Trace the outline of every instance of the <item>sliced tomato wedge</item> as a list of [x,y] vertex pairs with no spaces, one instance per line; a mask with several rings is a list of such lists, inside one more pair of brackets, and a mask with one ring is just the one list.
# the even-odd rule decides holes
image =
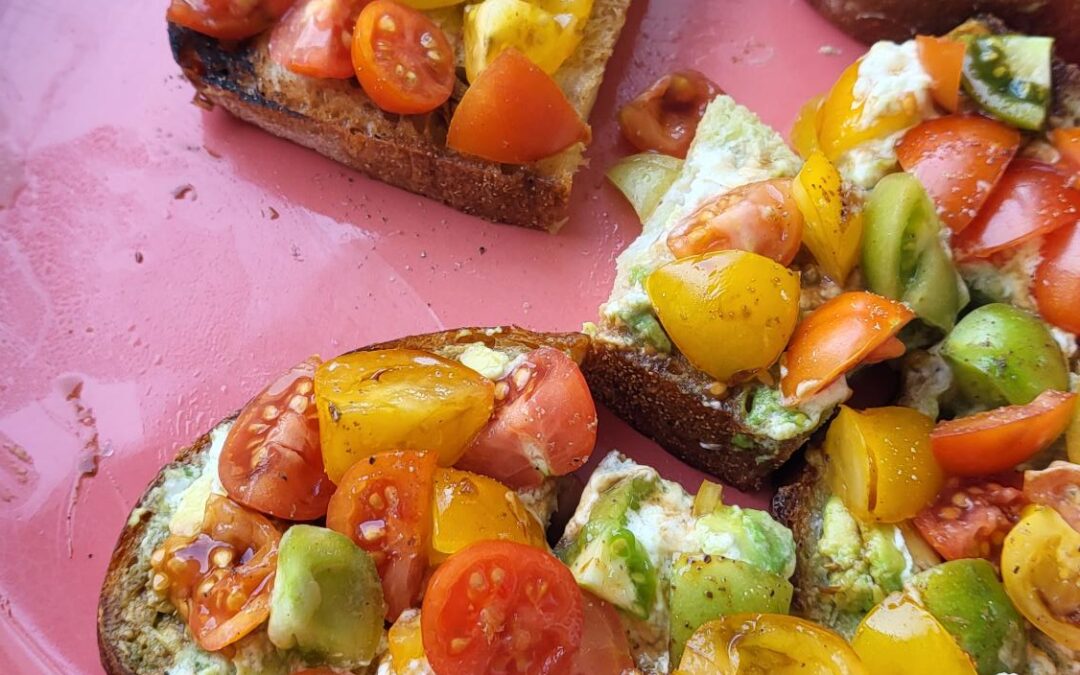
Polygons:
[[456,151],[496,162],[518,164],[533,162],[555,154],[577,143],[589,143],[591,131],[552,78],[516,49],[510,48],[503,51],[477,78],[466,91],[452,117],[447,136],[447,145]]
[[1080,221],[1080,192],[1070,187],[1070,177],[1050,165],[1025,158],[1017,158],[1009,165],[997,186],[972,222],[952,242],[958,259],[983,258],[1026,241]]
[[433,670],[441,675],[469,675],[484,673],[543,675],[564,672],[581,643],[584,618],[582,595],[569,569],[550,553],[527,545],[502,541],[482,541],[453,555],[433,573],[425,594],[421,614],[421,627],[424,649]]
[[299,0],[273,29],[269,43],[269,53],[274,61],[296,73],[321,78],[351,78],[355,73],[351,56],[352,37],[358,13],[368,0]]
[[434,473],[437,465],[437,454],[409,451],[373,455],[353,465],[344,475],[336,493],[330,502],[326,523],[329,528],[348,536],[360,547],[372,555],[382,581],[388,619],[393,622],[404,610],[418,606],[428,562],[427,553],[432,521],[431,500]]
[[663,76],[631,102],[621,108],[618,115],[619,125],[623,135],[639,151],[653,151],[681,158],[685,158],[708,104],[717,96],[723,93],[722,89],[699,71],[693,70],[682,70]]
[[1033,292],[1040,314],[1049,322],[1060,328],[1073,333],[1080,333],[1080,311],[1077,311],[1076,301],[1080,296],[1080,223],[1054,231],[1046,237],[1041,248],[1042,260],[1035,272]]
[[321,362],[316,355],[279,376],[244,408],[230,430],[221,453],[218,469],[222,485],[233,500],[258,511],[283,519],[299,521],[313,520],[324,516],[335,487],[324,471],[319,434],[318,419],[313,396],[314,371]]
[[673,228],[667,239],[667,244],[673,255],[679,259],[712,251],[737,249],[753,252],[770,258],[785,266],[790,264],[799,250],[802,238],[803,217],[793,195],[791,179],[775,179],[744,185],[709,201]]
[[1004,124],[984,117],[972,115],[952,115],[925,121],[907,132],[895,148],[901,167],[918,178],[935,204],[939,217],[955,232],[961,232],[971,223],[1001,178],[1020,145],[1020,132]]
[[619,675],[635,672],[635,665],[626,632],[614,607],[586,591],[582,591],[584,611],[584,626],[580,649],[574,654],[569,667],[569,675]]
[[[1052,143],[1061,155],[1061,159],[1069,166],[1068,170],[1076,174],[1080,174],[1080,126],[1070,128],[1062,128],[1051,130],[1048,135]],[[1076,175],[1073,186],[1080,188],[1080,175]]]
[[455,466],[492,477],[513,488],[535,487],[546,477],[571,473],[585,464],[595,447],[597,424],[596,409],[588,386],[577,364],[561,350],[543,346],[525,355],[512,371],[496,384],[496,408],[491,420]]
[[452,93],[455,81],[455,66],[453,49],[442,29],[420,11],[391,0],[373,0],[361,10],[354,27],[351,54],[354,70],[363,89],[376,105],[388,112],[403,114],[420,114],[429,112],[446,103]]
[[828,301],[813,311],[796,327],[784,358],[781,380],[781,391],[786,402],[796,403],[818,393],[845,373],[868,359],[879,360],[882,356],[895,354],[898,349],[896,343],[891,341],[901,328],[914,318],[914,313],[903,304],[869,292],[858,291],[844,293]]
[[1020,489],[1020,475],[1012,472],[988,478],[968,479],[956,477],[950,478],[934,503],[917,514],[913,521],[917,529],[941,556],[947,560],[966,558],[983,558],[996,563],[1000,556],[1002,545],[1006,535],[1019,520],[1023,509],[1029,503]]
[[1080,532],[1080,465],[1063,461],[1055,461],[1046,469],[1039,471],[1026,471],[1024,475],[1024,496],[1033,503],[1048,506],[1054,509],[1076,530]]
[[201,531],[193,537],[170,535],[151,556],[152,577],[151,586],[157,592],[168,595],[173,605],[186,621],[198,645],[208,651],[217,651],[239,640],[267,620],[281,534],[268,519],[235,503],[227,498],[215,495],[208,500]]
[[948,473],[964,476],[986,475],[1008,470],[1046,448],[1063,433],[1070,422],[1077,394],[1047,390],[1026,405],[1007,406],[965,417],[938,423],[931,435],[933,451],[939,463]]
[[215,38],[238,40],[253,36],[267,29],[288,10],[295,0],[172,0],[166,14],[169,21]]
[[942,37],[926,36],[919,35],[915,38],[919,59],[924,69],[931,76],[931,95],[937,104],[951,112],[955,112],[959,105],[959,96],[964,56],[966,51],[966,45],[961,42]]

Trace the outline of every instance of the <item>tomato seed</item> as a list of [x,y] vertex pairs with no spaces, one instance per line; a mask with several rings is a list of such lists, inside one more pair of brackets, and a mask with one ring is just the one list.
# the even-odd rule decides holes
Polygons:
[[471,639],[463,638],[453,638],[450,643],[450,650],[452,654],[457,655],[463,652],[467,648],[471,641]]
[[281,411],[276,406],[271,404],[265,407],[262,413],[262,417],[264,420],[271,421],[275,419],[279,416]]
[[303,414],[306,411],[309,404],[309,398],[303,395],[297,394],[292,397],[289,402],[288,407],[292,410],[299,414]]
[[497,585],[502,583],[505,578],[505,571],[501,568],[497,567],[492,570],[491,575],[492,582]]
[[216,567],[221,568],[226,568],[233,562],[235,555],[235,551],[229,547],[218,547],[211,553],[211,560]]
[[234,589],[228,596],[226,600],[226,608],[232,612],[238,612],[243,606],[247,599],[246,595],[241,589]]
[[382,511],[386,508],[386,504],[382,496],[378,493],[373,492],[369,497],[368,501],[370,506],[374,509],[378,511]]
[[154,591],[158,593],[162,593],[169,587],[170,583],[168,578],[166,575],[159,573],[155,573],[152,577],[151,586]]

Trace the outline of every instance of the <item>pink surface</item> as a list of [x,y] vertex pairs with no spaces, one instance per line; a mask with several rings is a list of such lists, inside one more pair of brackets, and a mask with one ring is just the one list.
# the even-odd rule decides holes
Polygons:
[[[658,75],[676,66],[700,68],[771,124],[787,130],[801,102],[824,89],[861,50],[796,1],[636,0],[593,114],[595,140],[576,183],[571,223],[557,236],[492,225],[378,183],[218,112],[205,113],[188,103],[193,93],[170,58],[161,1],[6,0],[0,3],[0,398],[0,672],[100,673],[94,634],[97,593],[117,533],[144,486],[172,454],[242,404],[269,376],[313,352],[328,356],[369,342],[454,326],[516,323],[539,329],[574,329],[593,317],[612,279],[615,255],[640,229],[631,210],[603,179],[603,169],[629,150],[618,138],[613,111]],[[604,412],[598,454],[617,446],[695,488],[700,477]]]

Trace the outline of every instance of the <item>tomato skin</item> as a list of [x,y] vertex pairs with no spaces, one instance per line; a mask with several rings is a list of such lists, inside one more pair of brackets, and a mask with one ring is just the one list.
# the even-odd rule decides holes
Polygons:
[[608,603],[583,590],[584,626],[580,649],[574,654],[569,667],[569,675],[619,675],[634,671],[635,665],[627,636],[616,609]]
[[553,79],[515,48],[505,50],[485,69],[469,87],[459,103],[450,122],[447,138],[448,147],[461,153],[500,163],[519,164],[533,162],[555,154],[577,143],[588,143],[591,138],[590,128],[581,118]]
[[618,113],[619,126],[624,137],[639,151],[653,151],[681,158],[685,158],[708,104],[724,91],[698,70],[682,70],[663,76],[632,101],[623,106]]
[[475,673],[506,673],[540,675],[563,672],[581,644],[584,616],[582,595],[569,569],[551,554],[523,544],[483,540],[453,555],[434,572],[425,593],[421,615],[421,625],[424,648],[432,668],[441,675],[469,675]]
[[284,519],[298,521],[313,520],[324,516],[335,487],[324,470],[319,437],[318,419],[313,396],[313,377],[321,359],[313,356],[281,375],[243,409],[228,434],[220,457],[218,469],[222,485],[232,499],[252,509]]
[[971,115],[953,115],[925,121],[907,132],[895,148],[902,168],[917,177],[936,206],[939,217],[954,232],[960,232],[970,224],[1001,178],[1020,145],[1020,133],[1004,124],[984,117]]
[[392,622],[406,609],[417,606],[421,592],[428,562],[427,550],[432,519],[431,498],[437,454],[429,452],[403,451],[374,455],[353,465],[344,475],[337,491],[331,500],[327,516],[327,527],[348,536],[359,546],[372,555],[382,581],[387,608],[387,618]]
[[1014,472],[983,478],[969,479],[954,477],[949,479],[934,503],[916,515],[912,522],[926,540],[946,561],[967,558],[984,558],[996,564],[1004,537],[1019,519],[1027,501],[1020,488],[1020,475]]
[[1080,223],[1054,231],[1046,237],[1041,248],[1042,260],[1035,272],[1033,292],[1039,312],[1051,324],[1073,333],[1080,333],[1080,312],[1076,312],[1075,301],[1080,295]]
[[274,61],[294,72],[314,77],[343,79],[352,77],[355,73],[351,58],[352,35],[358,13],[367,0],[300,0],[277,24],[272,31],[269,43],[269,52]]
[[1008,470],[1045,448],[1062,434],[1071,421],[1077,394],[1048,390],[1039,395],[1029,404],[1002,407],[963,418],[940,422],[930,435],[934,453],[940,465],[950,474],[963,476],[974,476],[990,474]]
[[974,220],[953,240],[953,247],[958,259],[985,258],[999,251],[1013,247],[1035,237],[1048,234],[1059,228],[1075,223],[1080,217],[1080,192],[1069,187],[1070,178],[1050,165],[1024,158],[1018,158],[1012,162]]
[[667,239],[668,247],[677,259],[713,251],[734,249],[750,251],[772,259],[785,266],[792,262],[799,250],[802,238],[803,217],[792,195],[792,179],[775,179],[752,183],[736,188],[708,202],[686,218],[671,231]]
[[166,15],[169,21],[218,39],[240,40],[258,34],[268,28],[289,9],[295,0],[257,0],[253,2],[238,0],[172,0]]
[[1033,503],[1048,506],[1055,509],[1072,528],[1080,532],[1080,466],[1071,462],[1055,461],[1048,468],[1038,471],[1026,471],[1024,475],[1024,496]]
[[423,13],[391,0],[373,0],[361,10],[354,27],[351,54],[355,74],[366,94],[384,111],[402,114],[420,114],[429,112],[446,103],[453,91],[455,79],[453,50],[444,32]]
[[[596,408],[587,384],[577,364],[562,351],[548,347],[542,347],[527,354],[519,365],[496,385],[496,408],[492,419],[457,463],[458,468],[492,477],[512,488],[535,487],[547,476],[558,476],[573,472],[585,464],[595,447],[597,424]],[[546,466],[536,467],[533,462],[537,456],[543,457]]]
[[1062,162],[1066,165],[1066,170],[1073,173],[1073,187],[1080,189],[1080,127],[1054,129],[1048,132],[1049,138],[1060,154]]
[[931,95],[939,105],[951,112],[955,112],[959,105],[959,95],[964,57],[966,47],[964,43],[946,38],[920,35],[915,37],[920,62],[931,77]]

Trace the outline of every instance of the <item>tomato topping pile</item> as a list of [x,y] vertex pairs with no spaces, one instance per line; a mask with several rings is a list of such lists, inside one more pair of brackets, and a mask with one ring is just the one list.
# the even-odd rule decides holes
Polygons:
[[944,559],[951,560],[966,558],[984,558],[996,563],[999,558],[1004,537],[1019,519],[1021,512],[1028,502],[1020,488],[1019,474],[1012,473],[977,479],[950,478],[934,503],[919,513],[912,521],[923,536]]
[[230,430],[221,453],[218,470],[223,487],[232,499],[258,511],[284,519],[302,521],[317,519],[325,515],[334,486],[324,471],[319,438],[318,420],[313,397],[313,377],[320,360],[312,357],[280,376],[245,407]]
[[295,0],[172,0],[166,15],[169,21],[216,38],[238,40],[255,35],[267,29],[288,10]]
[[723,93],[722,89],[697,70],[682,70],[662,77],[632,101],[621,108],[618,115],[619,124],[623,135],[639,151],[654,151],[681,158],[685,158],[700,122],[709,103],[717,96]]
[[433,573],[424,597],[421,618],[424,649],[433,669],[441,675],[471,675],[475,673],[496,673],[542,675],[565,672],[582,641],[584,614],[582,595],[570,570],[550,553],[525,545],[509,542],[486,541],[475,544],[452,556]]
[[357,16],[366,0],[299,0],[273,29],[269,44],[269,52],[274,61],[297,73],[322,78],[351,78],[354,74],[351,53],[352,38]]

